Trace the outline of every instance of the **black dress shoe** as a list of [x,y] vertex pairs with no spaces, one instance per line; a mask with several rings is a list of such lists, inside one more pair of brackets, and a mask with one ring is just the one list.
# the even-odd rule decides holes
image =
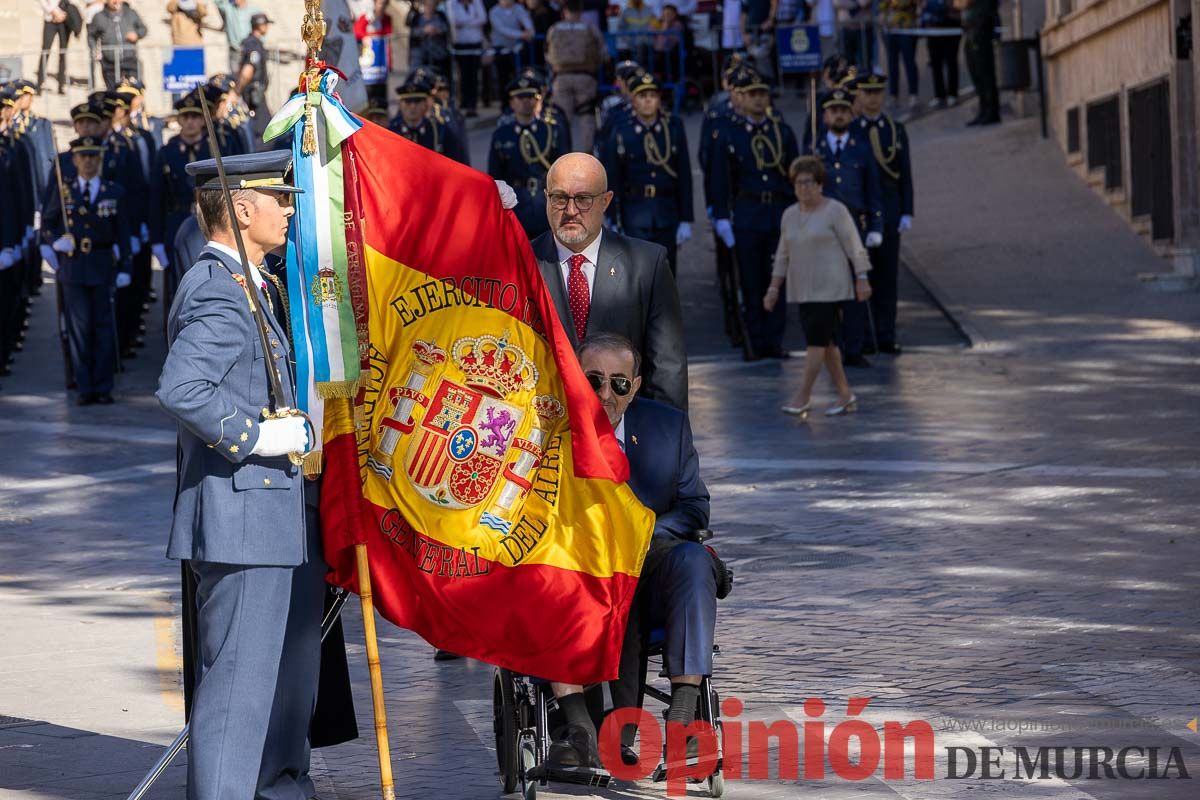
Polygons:
[[587,729],[577,725],[567,725],[560,736],[550,746],[546,762],[548,766],[598,768],[600,764],[594,739]]
[[91,393],[80,393],[76,399],[76,405],[81,406],[85,406],[90,405],[96,402],[95,395]]
[[980,118],[977,124],[981,126],[998,124],[1002,121],[999,115],[987,115]]
[[887,355],[897,356],[901,354],[902,350],[901,346],[893,343],[894,344],[881,345],[879,349],[880,352]]
[[447,661],[461,659],[462,656],[447,650],[445,650],[438,648],[440,649],[436,649],[433,657],[435,661]]
[[859,355],[849,356],[843,356],[843,366],[854,368],[867,368],[871,366],[869,361],[863,356],[860,353]]
[[639,762],[639,758],[637,752],[629,745],[621,744],[621,761],[627,766],[636,766]]
[[100,393],[95,395],[94,396],[94,402],[103,405],[110,405],[114,403],[114,399],[111,394],[105,393]]

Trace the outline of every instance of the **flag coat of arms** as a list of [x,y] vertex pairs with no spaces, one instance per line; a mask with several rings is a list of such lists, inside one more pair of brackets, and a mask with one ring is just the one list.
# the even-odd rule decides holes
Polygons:
[[326,559],[333,568],[331,581],[356,589],[354,545],[366,542],[376,605],[384,617],[446,650],[552,680],[584,684],[615,677],[628,613],[655,518],[627,487],[628,465],[570,347],[525,235],[512,212],[502,209],[492,179],[368,123],[343,142],[350,292],[365,305],[354,310],[366,333],[357,398],[325,400],[322,511]]

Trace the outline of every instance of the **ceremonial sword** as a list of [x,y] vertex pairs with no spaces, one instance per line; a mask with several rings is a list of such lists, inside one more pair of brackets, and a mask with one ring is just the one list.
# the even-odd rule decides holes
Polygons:
[[[190,735],[190,722],[179,733],[165,752],[126,799],[128,800],[141,800],[186,744]],[[349,593],[345,589],[336,588],[337,595],[321,624],[321,641],[323,642],[332,629],[349,597]]]
[[[315,430],[309,417],[302,410],[281,405],[284,396],[281,377],[272,357],[273,349],[269,344],[271,332],[262,304],[251,301],[251,311],[255,322],[267,369],[269,406],[262,412],[265,420],[299,417],[304,420],[309,432],[309,441],[315,443]],[[249,287],[256,284],[248,259],[242,235],[238,225],[231,191],[204,87],[197,89],[206,126],[209,146],[217,169],[221,192],[224,196],[228,219],[236,244],[242,270],[248,293],[252,291]],[[288,454],[289,461],[296,466],[302,466],[304,462],[304,452],[293,452]]]

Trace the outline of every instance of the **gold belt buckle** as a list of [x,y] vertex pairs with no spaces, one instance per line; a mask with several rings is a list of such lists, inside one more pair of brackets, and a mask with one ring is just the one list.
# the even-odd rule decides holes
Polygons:
[[83,237],[79,243],[79,249],[81,253],[86,254],[90,253],[92,249],[92,240],[88,237]]
[[644,197],[654,199],[656,196],[657,187],[654,185],[646,185],[644,188]]

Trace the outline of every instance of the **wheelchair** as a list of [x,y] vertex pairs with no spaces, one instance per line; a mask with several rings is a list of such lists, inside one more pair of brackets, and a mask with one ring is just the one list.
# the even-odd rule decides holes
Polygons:
[[[612,782],[612,774],[606,770],[583,767],[547,769],[545,765],[549,752],[552,732],[563,722],[549,682],[496,667],[493,678],[493,724],[499,773],[503,794],[510,794],[520,789],[522,800],[535,800],[538,786],[546,787],[551,780],[603,789]],[[724,792],[722,723],[720,717],[720,698],[709,677],[705,676],[701,681],[696,718],[711,725],[716,739],[716,758],[712,772],[705,778],[692,778],[689,782],[706,782],[711,798],[721,798]],[[647,675],[656,674],[661,678],[667,677],[663,661],[665,634],[664,629],[653,629],[650,634],[646,647]],[[646,680],[643,694],[663,704],[662,715],[664,719],[672,694]],[[601,684],[584,687],[590,709],[598,717],[603,701]],[[651,781],[659,782],[667,780],[666,752],[650,776]],[[712,536],[711,530],[694,531],[689,540],[702,543]],[[714,643],[713,652],[714,658],[720,655],[720,646]],[[732,583],[732,570],[726,568],[728,583]]]

